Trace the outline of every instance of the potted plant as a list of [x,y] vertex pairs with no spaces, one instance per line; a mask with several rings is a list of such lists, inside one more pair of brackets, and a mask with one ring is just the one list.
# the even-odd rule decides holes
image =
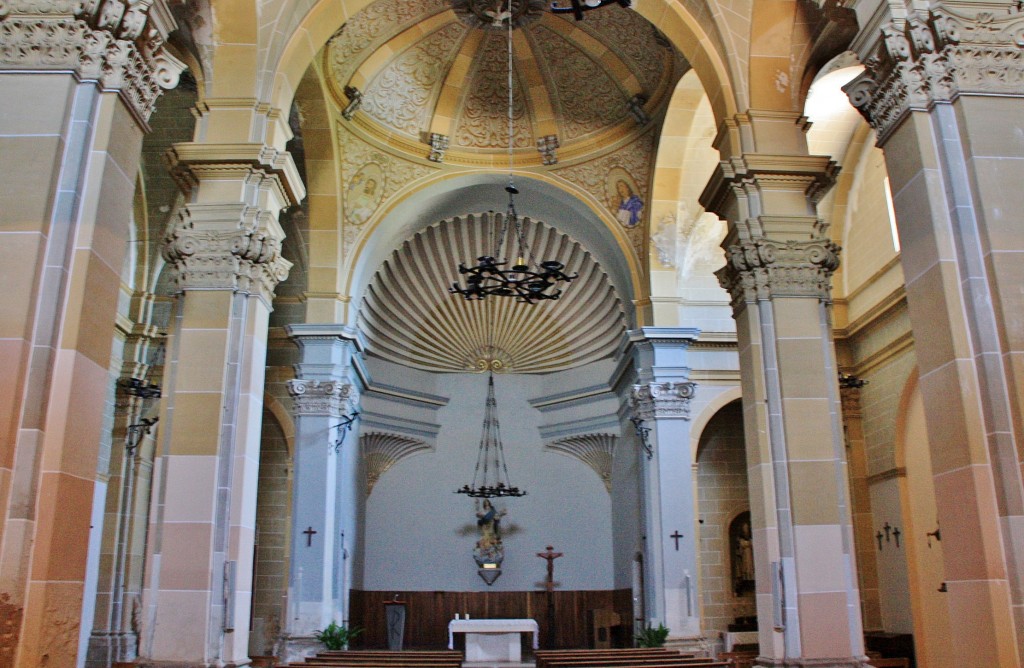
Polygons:
[[347,649],[350,642],[362,632],[361,627],[354,627],[350,628],[340,625],[332,621],[329,625],[322,630],[315,631],[314,636],[318,641],[324,644],[327,650],[343,650]]
[[639,647],[654,648],[663,646],[667,639],[670,630],[661,623],[656,629],[649,624],[638,633],[634,637]]

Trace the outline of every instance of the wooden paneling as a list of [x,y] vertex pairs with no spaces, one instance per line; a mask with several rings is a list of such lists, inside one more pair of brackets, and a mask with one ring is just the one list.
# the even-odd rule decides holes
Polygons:
[[594,590],[554,591],[555,629],[554,644],[548,637],[548,593],[541,591],[498,591],[464,592],[441,591],[425,592],[368,591],[352,590],[350,598],[350,624],[364,628],[352,648],[386,648],[384,603],[392,599],[396,593],[408,604],[404,648],[409,649],[445,649],[448,641],[447,626],[456,613],[482,619],[495,618],[531,618],[537,621],[540,628],[540,643],[542,648],[583,648],[589,646],[588,611],[601,608],[615,609],[626,621],[632,617],[630,591]]

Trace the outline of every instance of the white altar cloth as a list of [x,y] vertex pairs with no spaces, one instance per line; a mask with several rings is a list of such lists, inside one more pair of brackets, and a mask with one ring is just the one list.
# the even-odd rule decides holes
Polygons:
[[533,634],[533,649],[539,649],[538,624],[534,619],[470,619],[449,621],[449,649],[454,649],[454,633],[466,633],[466,662],[485,661],[521,662],[520,633],[529,632]]

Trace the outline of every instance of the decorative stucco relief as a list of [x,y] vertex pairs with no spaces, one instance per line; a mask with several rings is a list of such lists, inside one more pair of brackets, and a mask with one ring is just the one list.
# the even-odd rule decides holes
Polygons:
[[616,44],[616,53],[624,60],[645,90],[649,93],[656,89],[668,63],[666,56],[672,52],[671,47],[652,24],[635,11],[620,9],[615,6],[610,6],[596,12],[590,12],[584,21],[575,23],[575,27],[590,34],[605,44],[612,43]]
[[287,381],[287,389],[293,401],[293,415],[298,416],[319,416],[340,417],[354,409],[358,404],[359,400],[358,393],[353,385],[344,382],[301,379],[295,379]]
[[372,432],[362,436],[360,440],[366,475],[366,496],[370,495],[375,485],[383,474],[401,460],[418,453],[432,451],[431,447],[421,440],[384,432]]
[[384,67],[366,88],[362,103],[362,109],[381,123],[419,139],[419,132],[428,125],[428,112],[457,49],[466,33],[465,27],[457,23],[451,23],[422,40]]
[[534,31],[535,38],[535,48],[543,57],[540,62],[546,63],[554,94],[552,102],[561,121],[561,131],[568,140],[577,139],[618,123],[625,119],[629,113],[628,103],[630,95],[625,94],[607,72],[576,46],[570,43],[561,35],[539,25]]
[[347,130],[345,123],[337,124],[342,160],[342,183],[344,196],[343,245],[343,254],[347,257],[351,248],[361,233],[360,227],[371,217],[376,210],[398,191],[414,181],[434,172],[435,168],[405,160],[390,153],[377,149]]
[[413,3],[406,0],[381,0],[371,4],[353,16],[328,42],[328,61],[332,78],[341,86],[346,84],[363,60],[372,53],[371,47],[378,46],[393,36],[427,17],[449,9],[449,0],[419,0]]
[[611,493],[613,456],[617,437],[610,434],[586,434],[559,439],[545,445],[546,449],[575,458],[587,465],[599,476],[607,491]]
[[[467,93],[457,121],[453,139],[454,144],[461,147],[499,149],[508,146],[508,109],[507,58],[506,43],[502,34],[494,32],[486,37],[478,52],[474,69],[469,78],[474,84]],[[534,146],[536,141],[527,114],[525,90],[518,72],[513,73],[513,119],[514,147],[521,148]]]
[[[612,216],[618,218],[621,203],[616,196],[616,192],[614,175],[622,171],[628,174],[635,185],[635,194],[644,202],[648,202],[648,187],[654,144],[652,133],[648,133],[612,153],[582,164],[556,169],[553,173],[580,187],[605,204]],[[638,257],[643,257],[646,241],[645,233],[646,227],[642,218],[635,227],[623,226]]]
[[726,249],[727,265],[716,272],[721,286],[731,293],[734,309],[743,303],[759,300],[770,299],[774,296],[792,296],[815,297],[826,301],[831,298],[831,276],[839,265],[839,247],[822,234],[820,238],[810,241],[778,241],[764,238],[732,245]]
[[962,93],[1013,95],[1024,95],[1024,14],[1019,11],[998,15],[988,12],[979,12],[972,17],[958,16],[942,8],[925,14],[913,14],[899,24],[891,22],[883,27],[875,54],[865,61],[865,71],[844,88],[853,104],[876,130],[881,145],[911,110],[927,111],[936,103],[950,102]]
[[631,402],[637,417],[645,421],[663,418],[690,419],[690,403],[696,392],[696,383],[688,381],[680,382],[667,381],[634,385],[631,396]]
[[0,68],[20,70],[68,70],[76,72],[81,79],[98,81],[105,90],[116,90],[141,121],[147,122],[162,88],[173,88],[185,66],[165,49],[165,39],[177,26],[164,2],[124,2],[120,0],[93,0],[89,2],[69,2],[58,0],[19,0],[0,3]]

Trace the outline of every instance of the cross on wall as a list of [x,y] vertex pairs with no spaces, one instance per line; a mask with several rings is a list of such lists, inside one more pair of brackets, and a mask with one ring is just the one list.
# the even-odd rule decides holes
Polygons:
[[311,547],[312,536],[318,533],[315,529],[314,531],[310,525],[306,530],[302,532],[307,538],[307,547]]
[[673,534],[669,535],[669,539],[670,538],[674,539],[675,543],[675,551],[679,551],[679,539],[684,537],[684,535],[680,534],[677,529]]

